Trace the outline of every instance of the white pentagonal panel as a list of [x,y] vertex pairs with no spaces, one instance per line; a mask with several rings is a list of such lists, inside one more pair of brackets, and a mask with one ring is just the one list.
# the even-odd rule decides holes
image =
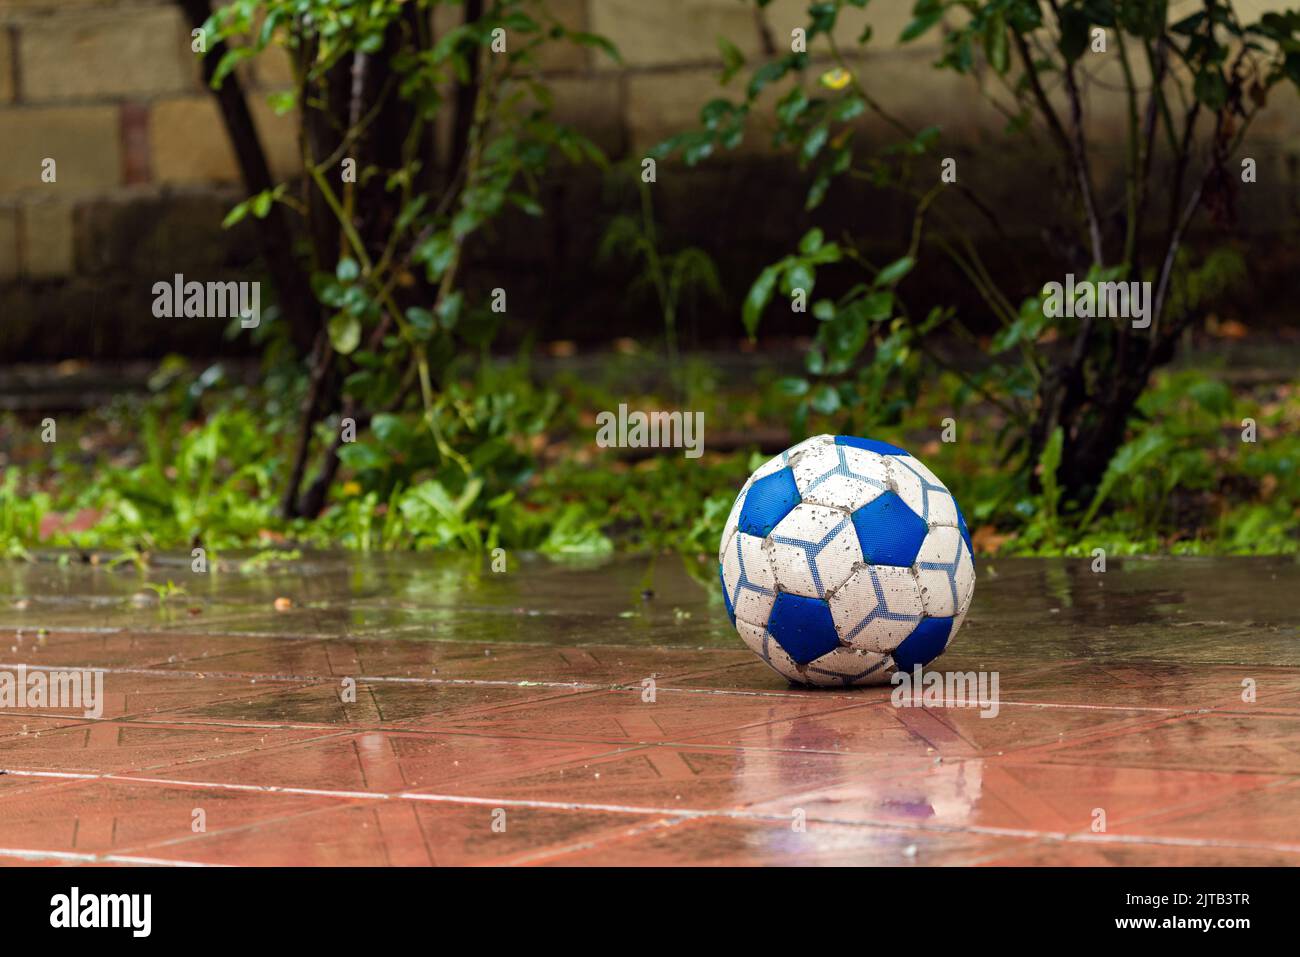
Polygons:
[[722,560],[723,578],[736,618],[764,627],[776,597],[776,583],[764,544],[764,539],[737,530]]
[[937,527],[930,530],[918,553],[914,567],[921,590],[923,604],[927,615],[933,617],[950,617],[956,615],[960,601],[973,581],[973,570],[958,529],[951,527]]
[[869,503],[888,489],[888,470],[883,457],[871,452],[841,445],[820,445],[805,453],[793,468],[796,485],[804,502],[853,511]]
[[728,546],[732,535],[738,526],[739,517],[743,504],[745,495],[748,490],[748,485],[736,498],[725,523],[719,546],[719,561],[721,562]]
[[840,648],[814,660],[805,667],[805,680],[818,685],[859,685],[878,684],[886,682],[892,670],[892,662],[889,656],[856,649]]
[[951,494],[930,470],[912,456],[890,456],[888,460],[889,473],[893,486],[901,498],[932,527],[937,525],[957,526],[956,506]]
[[918,585],[911,569],[892,566],[876,566],[864,565],[857,568],[841,587],[828,597],[828,603],[840,640],[861,650],[885,653],[890,652],[913,631],[924,610]]
[[739,634],[745,644],[779,674],[788,679],[797,682],[805,681],[800,668],[768,633],[765,628],[737,619],[736,626]]
[[802,458],[810,452],[828,445],[833,445],[835,437],[825,434],[807,438],[788,449],[783,455],[786,464],[792,466],[797,465]]
[[849,516],[839,510],[811,504],[799,504],[768,535],[769,560],[781,590],[809,597],[822,597],[845,581],[852,573],[854,566],[863,560],[858,538]]

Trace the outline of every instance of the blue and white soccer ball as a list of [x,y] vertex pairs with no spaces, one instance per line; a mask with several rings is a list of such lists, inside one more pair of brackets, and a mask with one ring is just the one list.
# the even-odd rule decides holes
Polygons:
[[818,435],[796,445],[760,466],[741,489],[728,517],[720,545],[720,574],[727,611],[744,642],[777,672],[796,684],[845,686],[888,683],[891,674],[931,662],[944,651],[962,624],[973,596],[975,578],[971,542],[965,519],[952,494],[926,466],[903,450],[883,442],[849,436]]

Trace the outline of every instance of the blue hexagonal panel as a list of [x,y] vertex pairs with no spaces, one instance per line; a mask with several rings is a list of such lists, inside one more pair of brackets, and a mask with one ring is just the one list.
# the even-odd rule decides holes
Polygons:
[[734,627],[736,619],[734,610],[729,592],[726,584],[723,566],[719,564],[719,576],[726,609],[729,619]]
[[898,447],[881,441],[850,436],[839,435],[835,437],[835,444],[871,451],[881,455],[907,456],[909,453]]
[[762,538],[768,535],[776,525],[800,503],[801,499],[792,470],[788,467],[779,470],[756,481],[746,495],[738,521],[739,528],[742,532]]
[[767,629],[784,651],[798,664],[806,664],[837,648],[840,641],[826,600],[782,593],[777,597],[769,617]]
[[917,665],[927,665],[941,654],[946,645],[953,621],[951,617],[924,618],[915,628],[910,635],[901,642],[893,653],[895,664],[899,671],[910,671]]
[[865,560],[872,564],[911,566],[927,534],[928,526],[894,491],[888,491],[854,512],[852,518]]

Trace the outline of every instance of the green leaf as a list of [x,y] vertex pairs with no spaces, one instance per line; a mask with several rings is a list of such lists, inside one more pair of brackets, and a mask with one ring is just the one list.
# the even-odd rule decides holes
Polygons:
[[814,159],[827,141],[829,133],[828,127],[824,124],[820,124],[811,130],[803,140],[800,151],[802,161],[806,163]]
[[246,200],[241,202],[231,209],[222,222],[222,228],[226,229],[230,228],[245,219],[250,209],[250,201]]
[[293,91],[277,91],[267,95],[267,102],[277,116],[284,116],[293,110],[297,101],[297,94]]
[[838,391],[829,383],[821,385],[814,391],[810,400],[810,404],[814,410],[822,414],[832,414],[840,408],[840,397]]
[[722,55],[724,68],[719,81],[723,85],[727,84],[745,64],[744,55],[736,45],[723,36],[717,36],[717,42],[718,48]]
[[919,15],[908,24],[900,35],[900,42],[905,43],[912,41],[928,31],[940,20],[942,11],[937,9]]
[[831,182],[831,175],[823,168],[818,172],[810,188],[805,201],[805,210],[810,211],[819,206],[824,199]]
[[836,122],[847,122],[864,113],[866,109],[865,101],[857,95],[851,95],[841,99],[830,112],[830,118]]
[[1009,66],[1008,57],[1007,28],[1001,11],[990,17],[985,29],[984,42],[986,55],[990,64],[999,75],[1005,74]]
[[793,296],[796,290],[800,290],[806,295],[810,295],[815,285],[815,271],[807,262],[795,262],[786,270],[782,283],[782,290],[788,295]]
[[891,290],[881,290],[872,293],[861,300],[861,307],[864,317],[871,322],[880,322],[888,319],[893,315],[894,295]]
[[[1080,527],[1086,528],[1104,503],[1118,481],[1147,469],[1149,463],[1159,460],[1168,451],[1169,439],[1165,434],[1157,430],[1150,430],[1122,446],[1111,459],[1092,501],[1080,522]],[[1059,427],[1053,437],[1054,442],[1060,432]],[[1047,483],[1044,478],[1045,495],[1047,490]],[[1059,462],[1059,449],[1057,455]]]
[[1054,529],[1059,506],[1061,491],[1057,475],[1062,458],[1064,437],[1063,429],[1058,426],[1053,431],[1044,447],[1039,460],[1039,477],[1043,492],[1043,511],[1049,527]]
[[422,341],[427,340],[433,333],[435,326],[435,320],[431,311],[421,307],[410,307],[405,312],[405,316],[414,333],[416,338]]
[[463,300],[463,294],[460,290],[448,295],[437,307],[437,313],[440,323],[444,329],[450,330],[455,327],[460,317]]
[[339,354],[346,355],[353,353],[360,343],[361,331],[361,323],[357,317],[348,313],[338,313],[330,320],[328,326],[328,332],[332,346]]
[[747,333],[751,339],[755,338],[757,329],[763,312],[774,294],[777,281],[784,268],[784,264],[777,264],[766,267],[760,274],[751,287],[745,299],[742,310],[742,320]]
[[717,130],[724,120],[732,114],[734,108],[730,101],[723,98],[716,98],[711,100],[702,107],[699,117],[708,130]]
[[517,192],[511,192],[509,195],[510,202],[528,215],[534,217],[539,217],[543,215],[544,210],[540,203],[533,197],[523,193]]
[[747,94],[751,100],[756,98],[766,86],[784,77],[789,68],[785,60],[774,60],[767,63],[754,72],[747,89]]
[[270,190],[265,190],[251,198],[251,210],[258,219],[264,219],[269,213],[274,201],[274,193]]
[[357,262],[353,259],[349,257],[343,257],[337,262],[335,276],[341,283],[350,283],[356,280],[360,274],[360,270]]
[[376,437],[386,445],[405,448],[410,446],[416,434],[408,424],[401,416],[390,413],[379,412],[375,414],[371,423],[371,430]]
[[577,503],[571,503],[561,514],[552,527],[546,538],[539,546],[539,552],[550,555],[598,555],[611,553],[614,544],[601,531],[599,522],[588,515],[585,508]]
[[312,289],[318,300],[324,304],[336,308],[342,308],[344,301],[344,290],[339,284],[334,277],[327,273],[321,272],[314,272],[311,277],[310,281]]
[[875,285],[894,285],[911,271],[915,264],[915,260],[910,257],[902,257],[884,267],[875,278]]
[[799,377],[783,377],[774,384],[778,393],[793,397],[800,397],[806,395],[810,389],[810,385],[806,378]]
[[438,281],[454,259],[456,246],[450,236],[444,232],[439,232],[418,244],[412,251],[412,260],[425,265],[428,281],[433,282]]
[[1227,100],[1228,91],[1226,83],[1220,72],[1215,69],[1207,69],[1197,75],[1194,84],[1194,92],[1197,99],[1211,110],[1218,111],[1224,106]]
[[218,63],[209,86],[214,90],[219,90],[224,80],[236,67],[239,63],[255,55],[256,49],[252,47],[228,47]]
[[567,35],[570,40],[580,45],[599,49],[614,61],[621,64],[623,61],[620,53],[616,46],[607,38],[599,34],[581,31],[568,31]]
[[820,228],[814,227],[807,232],[799,242],[799,251],[805,255],[809,255],[815,252],[822,247],[824,236],[823,232]]
[[792,125],[808,106],[810,102],[806,94],[801,87],[794,87],[778,101],[776,112],[777,117],[782,124],[787,126]]

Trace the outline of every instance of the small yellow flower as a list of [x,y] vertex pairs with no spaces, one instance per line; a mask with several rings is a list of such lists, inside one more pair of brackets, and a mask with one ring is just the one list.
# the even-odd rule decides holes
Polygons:
[[355,481],[346,481],[342,487],[342,492],[344,496],[350,497],[355,496],[360,494],[362,489],[359,483]]
[[842,90],[849,84],[852,78],[851,74],[847,71],[838,67],[825,72],[820,78],[821,84],[827,88],[833,90]]

